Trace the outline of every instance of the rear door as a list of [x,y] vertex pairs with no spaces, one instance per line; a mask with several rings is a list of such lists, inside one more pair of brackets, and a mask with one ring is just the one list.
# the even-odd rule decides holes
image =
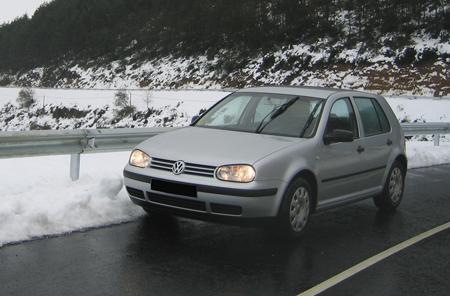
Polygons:
[[367,173],[365,181],[369,187],[374,187],[382,185],[382,180],[390,154],[391,154],[393,146],[392,131],[388,119],[381,106],[375,98],[361,97],[353,97],[357,111],[357,115],[359,118],[362,126],[361,135],[362,146],[364,147],[364,161],[367,165]]

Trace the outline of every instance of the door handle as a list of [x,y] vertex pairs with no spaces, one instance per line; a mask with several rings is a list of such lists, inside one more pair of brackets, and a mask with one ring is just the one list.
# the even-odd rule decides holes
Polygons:
[[390,139],[387,140],[387,145],[390,146],[393,144],[393,141]]
[[357,151],[359,153],[361,153],[365,151],[365,148],[361,146],[358,146]]

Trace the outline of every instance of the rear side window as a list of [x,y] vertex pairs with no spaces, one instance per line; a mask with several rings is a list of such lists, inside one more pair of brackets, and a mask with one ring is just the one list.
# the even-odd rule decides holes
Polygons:
[[377,114],[381,123],[383,133],[386,133],[390,131],[391,129],[388,118],[387,117],[384,111],[380,105],[377,100],[373,99],[372,98],[372,102],[375,107]]
[[376,100],[371,98],[354,98],[358,111],[359,111],[362,123],[366,136],[370,136],[390,132],[390,126],[387,117],[382,108]]

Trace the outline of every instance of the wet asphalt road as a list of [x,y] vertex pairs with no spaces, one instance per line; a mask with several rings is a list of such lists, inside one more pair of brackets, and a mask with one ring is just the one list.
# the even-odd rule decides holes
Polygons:
[[[131,223],[46,239],[6,246],[0,249],[0,295],[295,295],[362,261],[396,244],[427,230],[450,221],[450,166],[410,170],[404,200],[399,210],[395,214],[385,215],[378,213],[371,200],[314,215],[308,230],[298,242],[287,242],[274,237],[262,229],[241,228],[180,219],[160,219],[145,217]],[[323,295],[450,295],[450,231],[448,230],[423,241],[369,268],[326,291]]]

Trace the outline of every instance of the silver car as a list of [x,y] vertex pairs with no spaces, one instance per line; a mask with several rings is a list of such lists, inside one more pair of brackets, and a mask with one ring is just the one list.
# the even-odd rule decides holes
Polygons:
[[132,201],[141,206],[148,212],[162,212],[194,218],[228,222],[269,221],[289,236],[298,236],[305,228],[312,213],[373,197],[376,206],[385,211],[394,210],[402,200],[407,163],[404,138],[400,125],[385,99],[379,95],[347,90],[306,87],[258,87],[240,90],[226,97],[193,121],[191,126],[174,130],[151,138],[136,147],[124,171],[124,183]]

